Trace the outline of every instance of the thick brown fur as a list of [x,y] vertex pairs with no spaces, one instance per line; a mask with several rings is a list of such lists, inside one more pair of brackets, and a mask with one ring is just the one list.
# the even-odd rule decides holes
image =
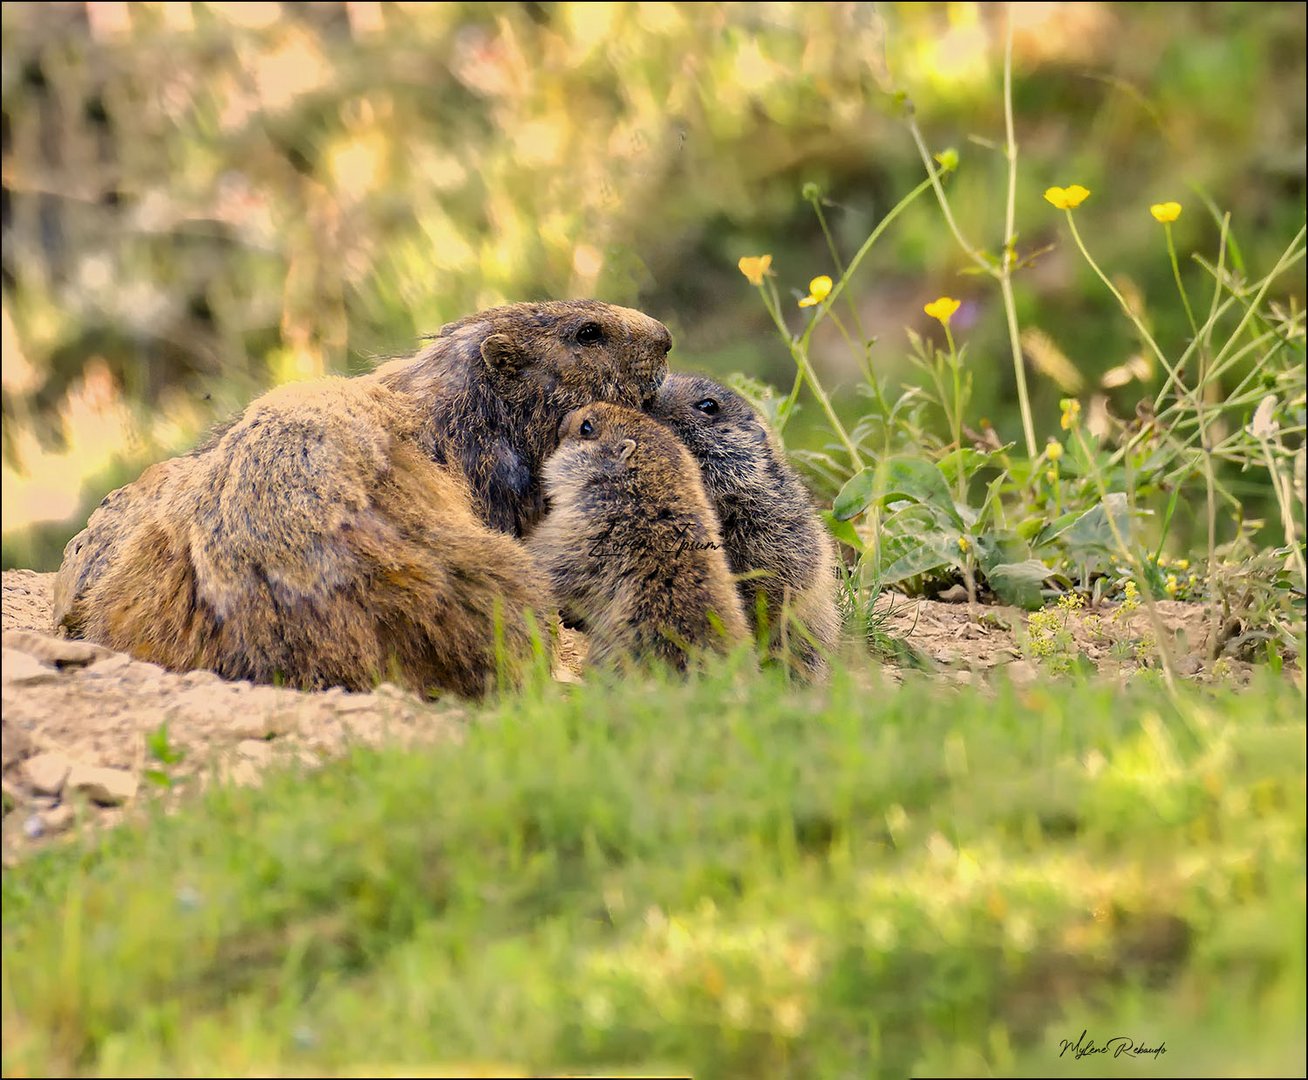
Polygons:
[[551,510],[526,542],[565,612],[583,621],[590,636],[590,660],[599,665],[657,660],[683,670],[698,650],[726,651],[748,638],[748,626],[723,553],[716,517],[705,494],[695,461],[668,430],[640,412],[600,402],[574,412],[564,421],[559,447],[544,465],[544,479]]
[[649,412],[678,436],[700,465],[704,487],[718,515],[727,558],[732,571],[741,577],[739,588],[746,612],[757,625],[760,595],[764,604],[771,649],[806,677],[823,677],[827,668],[826,655],[837,647],[841,624],[837,603],[836,548],[814,508],[811,498],[768,425],[740,395],[705,377],[676,373],[667,376]]
[[195,453],[152,467],[135,483],[110,495],[69,545],[56,584],[56,619],[66,630],[176,670],[205,667],[225,676],[309,687],[337,685],[360,689],[391,676],[416,689],[484,693],[502,662],[519,665],[533,648],[526,609],[550,606],[531,557],[517,539],[544,511],[538,472],[569,409],[601,396],[636,405],[650,397],[660,380],[670,339],[664,326],[638,312],[590,301],[511,305],[450,325],[416,358],[391,362],[368,376],[294,385],[267,393]]

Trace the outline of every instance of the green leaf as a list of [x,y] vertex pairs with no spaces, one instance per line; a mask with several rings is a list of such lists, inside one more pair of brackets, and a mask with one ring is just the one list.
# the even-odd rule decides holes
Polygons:
[[164,771],[155,769],[146,769],[143,774],[146,780],[155,785],[164,788],[171,788],[173,784],[172,780]]
[[847,521],[863,512],[872,501],[876,470],[874,466],[867,466],[845,483],[834,500],[832,514],[837,521]]
[[1032,542],[1032,546],[1038,548],[1059,538],[1073,554],[1095,551],[1116,551],[1118,547],[1110,521],[1115,524],[1123,539],[1129,541],[1131,521],[1125,494],[1114,492],[1107,495],[1102,501],[1081,514],[1065,514],[1042,529]]
[[147,748],[151,756],[156,760],[164,764],[176,764],[184,759],[185,753],[170,745],[167,722],[165,721],[155,730],[147,734],[146,739]]
[[836,540],[849,546],[861,553],[866,549],[863,541],[849,521],[840,519],[830,511],[822,511],[821,516],[829,532]]
[[875,466],[867,466],[847,482],[833,502],[833,512],[838,519],[847,520],[862,512],[875,500],[885,504],[905,499],[931,507],[961,529],[963,521],[954,503],[944,476],[936,465],[918,458],[895,456]]
[[997,564],[987,573],[986,580],[997,596],[1006,603],[1029,610],[1041,608],[1043,600],[1041,587],[1052,571],[1043,563],[1033,558],[1021,562]]

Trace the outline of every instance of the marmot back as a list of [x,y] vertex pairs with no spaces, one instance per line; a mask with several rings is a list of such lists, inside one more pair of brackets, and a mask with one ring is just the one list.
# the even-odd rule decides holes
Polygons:
[[502,661],[522,662],[533,650],[530,607],[548,607],[535,566],[516,537],[544,510],[538,471],[568,410],[599,397],[637,405],[649,399],[662,377],[670,336],[661,324],[638,312],[587,300],[501,307],[450,325],[416,358],[390,363],[368,376],[298,384],[267,393],[197,452],[154,467],[106,500],[67,549],[56,585],[56,618],[67,630],[177,670],[204,666],[229,677],[312,686],[364,687],[391,675],[417,689],[481,693]]
[[700,465],[704,487],[717,512],[730,568],[737,576],[762,571],[761,575],[741,580],[738,584],[747,614],[757,622],[761,598],[773,649],[798,662],[801,672],[816,677],[826,673],[825,655],[837,647],[841,622],[836,600],[836,548],[812,505],[811,497],[765,422],[740,395],[705,377],[676,373],[668,374],[649,412],[678,436]]
[[612,405],[595,404],[571,413],[563,424],[558,450],[547,460],[543,473],[551,510],[526,542],[564,610],[584,621],[590,636],[591,659],[597,664],[656,658],[683,669],[697,649],[725,651],[748,638],[748,627],[721,546],[717,520],[702,485],[696,463],[668,430],[642,413]]

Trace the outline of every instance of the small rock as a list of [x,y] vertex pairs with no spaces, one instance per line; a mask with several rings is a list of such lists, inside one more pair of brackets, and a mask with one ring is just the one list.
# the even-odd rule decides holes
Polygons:
[[123,654],[113,654],[108,657],[94,664],[86,670],[86,674],[90,677],[100,678],[110,676],[121,671],[133,662],[130,656]]
[[73,808],[65,803],[43,812],[39,816],[46,832],[50,834],[55,834],[65,831],[73,824],[75,817]]
[[44,823],[39,815],[34,814],[25,819],[23,826],[23,830],[24,834],[28,839],[35,840],[43,836],[45,832],[45,827]]
[[181,677],[181,682],[188,686],[206,686],[223,683],[221,678],[212,672],[205,670],[195,670],[187,673]]
[[6,646],[0,653],[0,677],[6,685],[27,685],[59,680],[59,672],[53,667],[26,653]]
[[3,647],[16,649],[58,668],[73,667],[82,667],[102,661],[115,655],[111,649],[85,641],[58,638],[32,631],[6,631],[3,635]]
[[1185,655],[1178,658],[1176,665],[1176,669],[1179,674],[1183,676],[1193,676],[1197,674],[1202,670],[1203,662],[1200,657],[1193,655]]
[[139,784],[137,777],[126,769],[80,765],[73,766],[65,784],[69,790],[83,794],[100,806],[118,806],[136,795]]
[[59,795],[73,766],[72,762],[60,752],[45,752],[27,759],[22,765],[22,772],[29,787],[38,794],[55,796]]

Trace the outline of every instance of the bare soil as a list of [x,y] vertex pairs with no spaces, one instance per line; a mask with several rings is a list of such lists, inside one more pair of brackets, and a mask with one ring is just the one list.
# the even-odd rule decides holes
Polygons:
[[[368,694],[336,690],[316,693],[227,681],[202,670],[179,675],[97,645],[55,637],[51,612],[52,575],[20,570],[4,572],[2,617],[3,857],[5,864],[75,828],[109,826],[151,799],[170,803],[213,782],[257,784],[265,767],[290,761],[308,768],[359,746],[459,738],[471,709],[458,699],[428,702],[387,683]],[[1019,684],[1039,677],[1039,668],[1025,647],[1027,615],[1017,609],[917,600],[887,594],[877,606],[886,616],[881,629],[904,646],[898,659],[884,665],[893,679],[907,666],[924,668],[953,683],[983,682],[998,670]],[[1135,646],[1153,631],[1143,608],[1128,619],[1111,619],[1111,611],[1073,614],[1066,622],[1076,649],[1101,671],[1129,679],[1141,667]],[[1249,664],[1227,659],[1216,668],[1204,661],[1205,613],[1200,605],[1164,601],[1156,606],[1178,673],[1199,679],[1247,679]],[[565,631],[555,678],[576,682],[585,649],[584,637]],[[166,723],[168,763],[149,749]]]

